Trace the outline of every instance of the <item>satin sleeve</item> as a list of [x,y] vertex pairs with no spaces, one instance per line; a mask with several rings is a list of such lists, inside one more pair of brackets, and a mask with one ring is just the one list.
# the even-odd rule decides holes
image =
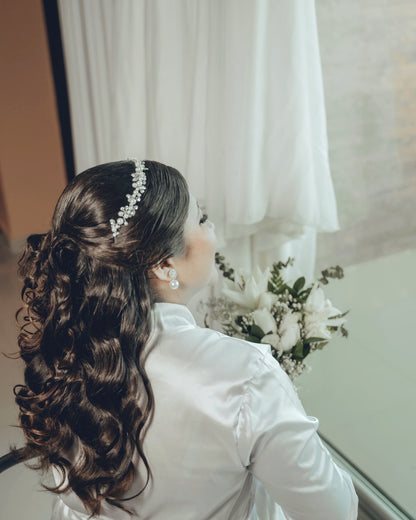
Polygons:
[[336,465],[317,433],[319,423],[316,418],[307,416],[289,378],[272,356],[268,354],[261,360],[254,376],[247,382],[238,419],[236,434],[238,452],[242,463],[264,486],[274,501],[278,503],[289,520],[357,520],[358,499],[350,476]]

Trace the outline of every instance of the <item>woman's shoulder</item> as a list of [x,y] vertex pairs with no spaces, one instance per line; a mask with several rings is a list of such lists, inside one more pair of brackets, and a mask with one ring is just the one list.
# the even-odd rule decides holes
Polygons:
[[261,343],[257,343],[251,342],[237,336],[230,336],[213,329],[207,328],[197,327],[198,334],[202,337],[206,337],[207,340],[213,343],[217,343],[219,348],[235,349],[238,351],[244,350],[248,353],[257,357],[262,357],[266,354],[270,354],[271,352],[270,345]]
[[186,334],[190,341],[194,343],[198,350],[208,349],[220,353],[224,351],[238,355],[242,355],[257,358],[261,358],[272,352],[268,344],[256,343],[248,341],[242,338],[227,335],[223,333],[213,329],[196,326],[195,328],[184,333],[184,338]]
[[280,373],[280,366],[276,360],[272,357],[270,346],[266,344],[250,342],[242,338],[232,337],[215,330],[207,328],[197,327],[183,336],[187,335],[186,342],[192,351],[192,353],[188,351],[191,356],[196,356],[202,365],[212,365],[217,373],[222,373],[232,379],[233,375],[240,378],[250,379],[258,373],[261,368],[267,366],[272,370],[276,370]]
[[242,338],[228,336],[214,329],[199,326],[189,311],[186,307],[164,304],[156,307],[157,333],[155,337],[156,348],[154,352],[159,362],[159,366],[166,365],[178,367],[191,367],[194,372],[214,373],[231,381],[236,379],[240,381],[252,378],[259,370],[260,366],[272,365],[271,369],[279,371],[279,363],[272,357],[270,345],[250,342]]
[[237,374],[246,379],[247,383],[255,385],[263,385],[266,381],[270,382],[276,391],[280,390],[284,392],[289,393],[298,404],[298,399],[292,383],[286,373],[282,368],[279,363],[272,355],[270,344],[257,343],[251,342],[242,338],[232,337],[211,329],[199,328],[197,334],[201,340],[199,349],[203,349],[203,355],[212,360],[215,360],[216,370]]

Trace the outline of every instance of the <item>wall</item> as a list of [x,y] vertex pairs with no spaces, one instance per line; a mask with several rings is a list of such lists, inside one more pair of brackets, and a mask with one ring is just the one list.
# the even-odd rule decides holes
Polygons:
[[308,413],[319,417],[321,433],[400,505],[416,518],[416,464],[413,456],[416,419],[414,412],[416,350],[414,346],[414,317],[416,313],[416,280],[414,274],[416,260],[416,1],[410,0],[316,0],[317,15],[327,111],[330,164],[337,197],[341,230],[336,233],[319,235],[317,270],[337,263],[346,267],[344,280],[325,287],[325,293],[337,308],[350,311],[347,317],[348,340],[336,338],[322,351],[311,356],[312,371],[298,383],[303,403]]
[[2,116],[0,122],[0,225],[7,238],[12,244],[28,234],[47,230],[58,197],[66,183],[66,178],[59,126],[42,4],[41,0],[1,0],[0,5],[0,64],[1,70],[0,95]]
[[345,266],[353,265],[416,247],[416,60],[416,2],[412,0],[341,0],[317,0],[316,4],[327,113],[330,164],[337,198],[341,230],[337,233],[319,235],[317,269],[338,263]]

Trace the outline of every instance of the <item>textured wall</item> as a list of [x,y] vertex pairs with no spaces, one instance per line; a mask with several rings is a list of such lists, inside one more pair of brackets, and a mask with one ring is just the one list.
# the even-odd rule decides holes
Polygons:
[[341,232],[319,235],[317,270],[330,264],[351,265],[400,251],[416,247],[416,19],[416,1],[410,0],[316,0],[317,12],[327,111],[330,162],[338,203]]

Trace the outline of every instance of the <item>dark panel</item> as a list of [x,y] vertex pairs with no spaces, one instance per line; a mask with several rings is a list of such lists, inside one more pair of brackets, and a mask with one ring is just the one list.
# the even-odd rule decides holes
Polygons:
[[59,16],[57,0],[43,0],[43,8],[47,30],[50,54],[53,73],[58,110],[67,176],[68,181],[72,179],[75,175],[74,158],[70,114],[66,74],[63,51]]

